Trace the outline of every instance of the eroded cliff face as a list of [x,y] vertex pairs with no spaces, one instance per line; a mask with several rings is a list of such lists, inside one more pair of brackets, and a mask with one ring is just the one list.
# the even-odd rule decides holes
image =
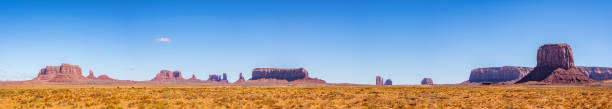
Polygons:
[[505,66],[501,67],[496,67],[480,68],[474,69],[472,70],[468,81],[473,82],[515,82],[519,80],[521,78],[527,75],[531,70],[532,72],[533,68],[526,67],[512,66]]
[[588,67],[578,66],[577,69],[585,75],[594,80],[601,81],[608,80],[612,80],[612,68],[606,67]]
[[589,83],[594,81],[583,74],[574,66],[574,62],[572,50],[570,46],[566,44],[547,44],[542,46],[538,49],[537,60],[537,66],[527,75],[518,81],[517,83],[522,83],[530,81],[553,84],[578,84]]
[[30,81],[32,81],[54,82],[73,82],[86,80],[86,79],[81,73],[81,69],[78,65],[62,64],[60,65],[62,66],[48,66],[40,70],[41,71],[37,74],[39,75]]

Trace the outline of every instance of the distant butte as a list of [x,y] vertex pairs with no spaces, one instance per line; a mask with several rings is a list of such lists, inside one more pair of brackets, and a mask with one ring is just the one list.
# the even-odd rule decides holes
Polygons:
[[252,78],[247,81],[248,82],[270,83],[289,83],[287,82],[296,83],[304,83],[308,84],[313,83],[318,84],[322,84],[326,83],[325,81],[317,78],[310,78],[306,69],[302,68],[291,69],[271,68],[255,68],[252,73]]
[[180,81],[185,80],[182,76],[182,75],[180,71],[176,71],[172,72],[168,70],[162,70],[150,81]]
[[38,74],[38,76],[31,80],[29,81],[34,82],[77,82],[98,81],[119,81],[114,79],[113,79],[105,75],[100,75],[102,76],[96,77],[94,76],[93,71],[89,70],[89,75],[86,77],[82,76],[81,69],[78,65],[62,64],[59,66],[48,66],[44,68],[42,68]]
[[433,85],[434,84],[433,79],[429,78],[425,78],[421,81],[421,85]]

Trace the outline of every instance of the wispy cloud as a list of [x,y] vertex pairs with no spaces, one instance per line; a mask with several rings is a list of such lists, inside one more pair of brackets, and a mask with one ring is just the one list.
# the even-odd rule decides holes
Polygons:
[[162,38],[158,38],[154,39],[158,42],[162,42],[169,43],[171,42],[171,39],[170,38],[160,37]]

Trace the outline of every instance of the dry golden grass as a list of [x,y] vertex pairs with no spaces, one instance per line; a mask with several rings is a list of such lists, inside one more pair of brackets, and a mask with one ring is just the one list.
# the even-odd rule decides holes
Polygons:
[[0,88],[0,108],[136,108],[147,109],[154,108],[158,109],[171,108],[335,108],[457,108],[492,108],[496,109],[509,108],[566,108],[570,109],[583,108],[612,108],[612,88],[559,87],[526,87],[522,86],[510,87],[479,87],[457,86],[442,86],[424,87],[420,86],[398,87],[337,87],[333,86],[317,87],[243,87],[229,86],[227,87],[199,87],[177,88],[145,88],[141,87],[99,88],[84,87],[70,88]]

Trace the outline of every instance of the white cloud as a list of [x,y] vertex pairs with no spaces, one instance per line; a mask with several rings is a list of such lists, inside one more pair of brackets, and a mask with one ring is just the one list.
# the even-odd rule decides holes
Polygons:
[[171,41],[171,39],[169,38],[162,37],[160,38],[159,38],[154,39],[158,42],[163,42],[170,43]]

